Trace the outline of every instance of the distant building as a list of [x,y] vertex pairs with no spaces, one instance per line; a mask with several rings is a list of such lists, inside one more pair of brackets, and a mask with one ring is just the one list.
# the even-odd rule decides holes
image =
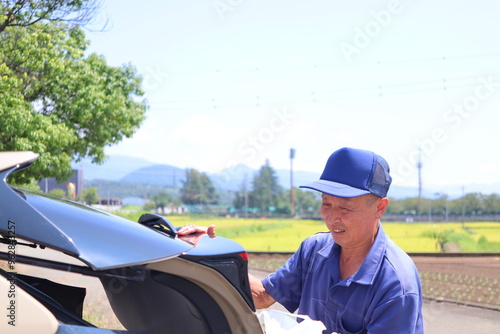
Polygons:
[[154,212],[161,215],[176,214],[184,214],[188,212],[188,211],[187,207],[183,205],[179,206],[172,205],[168,205],[164,207],[155,208]]
[[117,198],[100,198],[98,204],[94,204],[90,206],[101,210],[110,211],[116,211],[121,209],[123,205],[123,203],[121,199]]
[[40,188],[44,193],[48,193],[55,189],[63,189],[67,195],[73,194],[74,198],[75,198],[81,195],[83,188],[84,181],[83,174],[83,169],[73,169],[73,176],[65,182],[61,183],[57,182],[55,178],[46,178],[41,180],[38,184]]
[[121,199],[117,198],[101,198],[98,204],[102,206],[122,206],[123,204]]

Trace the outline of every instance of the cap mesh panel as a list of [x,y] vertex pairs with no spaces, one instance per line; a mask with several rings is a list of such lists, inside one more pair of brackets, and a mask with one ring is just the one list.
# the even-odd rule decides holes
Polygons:
[[371,181],[369,186],[369,190],[373,193],[381,197],[386,197],[392,180],[391,176],[389,174],[389,166],[387,162],[380,156],[376,155],[376,160]]

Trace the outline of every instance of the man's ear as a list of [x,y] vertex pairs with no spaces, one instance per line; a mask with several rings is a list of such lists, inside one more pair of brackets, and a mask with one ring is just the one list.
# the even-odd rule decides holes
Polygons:
[[386,197],[382,198],[381,197],[377,203],[377,214],[379,220],[384,214],[386,210],[389,203],[389,199]]

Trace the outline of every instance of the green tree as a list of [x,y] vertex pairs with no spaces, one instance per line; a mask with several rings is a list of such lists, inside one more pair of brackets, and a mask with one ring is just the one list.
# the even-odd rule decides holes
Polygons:
[[92,0],[2,0],[0,3],[0,33],[9,27],[26,27],[44,21],[63,21],[73,25],[84,25],[90,22],[94,17],[100,5],[100,1]]
[[251,194],[249,194],[247,188],[246,190],[244,185],[243,185],[241,190],[236,192],[234,196],[233,203],[234,208],[241,210],[246,210],[249,203],[250,198]]
[[[97,164],[105,160],[104,147],[119,143],[123,138],[132,136],[142,123],[147,107],[140,88],[141,80],[133,66],[109,67],[102,56],[84,54],[88,44],[80,27],[63,22],[59,17],[55,19],[30,20],[25,12],[16,12],[19,18],[12,21],[3,1],[0,8],[0,26],[4,22],[0,35],[0,117],[0,151],[30,150],[40,154],[40,158],[29,169],[13,175],[11,181],[18,184],[31,182],[46,177],[56,177],[60,182],[71,176],[71,161],[89,157]],[[35,5],[70,3],[74,6],[91,3],[88,1],[18,1],[24,9],[28,2]]]
[[462,213],[462,209],[464,208],[463,204],[464,204],[462,196],[461,198],[457,198],[450,201],[449,204],[449,213],[453,215],[461,215]]
[[278,179],[274,169],[270,165],[269,161],[267,159],[265,165],[261,167],[255,176],[252,182],[253,190],[252,188],[250,199],[250,206],[258,208],[262,212],[267,212],[272,211],[278,207],[278,196],[283,191],[282,187],[278,183]]
[[218,201],[218,195],[216,190],[212,182],[209,178],[205,173],[201,173],[195,169],[186,169],[186,179],[183,183],[183,187],[181,189],[181,201],[185,204],[216,204]]
[[489,195],[485,195],[483,199],[484,213],[489,214],[499,214],[500,212],[500,195],[494,193]]
[[181,204],[179,200],[172,195],[166,191],[161,191],[157,193],[148,197],[155,204],[155,208],[164,208],[170,205],[177,206]]
[[464,205],[465,213],[467,214],[471,214],[475,215],[484,213],[483,212],[483,195],[479,193],[468,193],[463,197],[464,201]]
[[280,193],[276,196],[276,199],[275,212],[279,214],[291,214],[290,192],[283,189],[282,189]]
[[436,193],[435,196],[436,196],[435,200],[432,201],[432,210],[433,214],[445,215],[447,211],[448,201],[448,195],[440,193]]
[[295,204],[295,212],[299,215],[305,215],[303,214],[312,215],[318,215],[321,201],[319,197],[317,192],[303,190],[299,188],[294,188]]
[[149,212],[153,211],[156,207],[156,204],[153,202],[148,202],[143,205],[143,210]]
[[462,213],[466,215],[470,215],[481,214],[483,210],[482,207],[482,195],[478,193],[468,193],[461,197],[450,201],[449,210],[451,214],[456,215],[462,215]]
[[246,199],[245,200],[245,195],[243,191],[236,191],[234,197],[233,202],[232,204],[235,209],[245,209]]
[[405,210],[403,206],[403,201],[399,199],[391,198],[389,198],[389,204],[386,211],[386,214],[403,214]]
[[89,188],[88,188],[82,191],[81,197],[84,203],[89,204],[95,204],[99,203],[99,197],[98,193],[97,188],[93,187]]
[[406,198],[402,199],[402,207],[404,211],[401,213],[406,214],[418,214],[416,215],[422,214],[422,199],[418,197],[408,197],[410,198]]

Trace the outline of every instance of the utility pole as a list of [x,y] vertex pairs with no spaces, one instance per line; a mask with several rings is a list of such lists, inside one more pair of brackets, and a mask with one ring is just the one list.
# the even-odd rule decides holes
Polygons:
[[248,195],[247,180],[247,176],[245,173],[244,184],[244,203],[245,219],[249,218],[248,217]]
[[294,195],[293,176],[293,160],[295,156],[295,150],[296,149],[292,148],[290,150],[290,195],[291,211],[291,215],[294,216],[295,214],[295,200]]
[[450,222],[449,221],[449,217],[448,202],[448,195],[446,195],[445,204],[445,209],[446,223]]
[[418,195],[419,199],[422,198],[422,177],[421,173],[422,165],[421,154],[421,150],[419,147],[419,156],[417,164],[418,174]]
[[462,207],[462,228],[464,228],[465,218],[465,188],[466,187],[462,186],[462,197],[461,201]]

